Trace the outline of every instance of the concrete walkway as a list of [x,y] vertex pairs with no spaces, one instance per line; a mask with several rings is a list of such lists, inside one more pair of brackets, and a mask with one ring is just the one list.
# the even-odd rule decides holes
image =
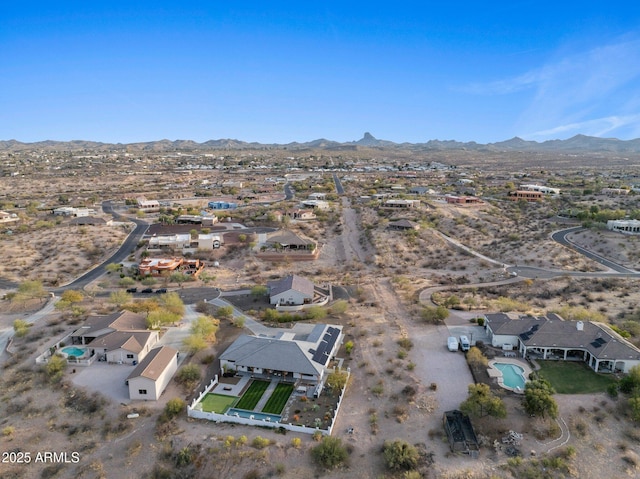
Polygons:
[[272,379],[269,385],[263,394],[260,400],[257,404],[254,410],[258,411],[262,411],[264,407],[274,391],[279,381],[275,379]]

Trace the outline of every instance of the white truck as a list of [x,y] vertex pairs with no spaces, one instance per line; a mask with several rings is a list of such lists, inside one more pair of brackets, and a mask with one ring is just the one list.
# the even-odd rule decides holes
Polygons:
[[458,351],[458,342],[456,338],[457,337],[452,336],[448,338],[447,343],[448,350],[453,352]]
[[470,344],[469,340],[466,335],[461,335],[459,339],[460,346],[463,352],[467,352],[470,348]]

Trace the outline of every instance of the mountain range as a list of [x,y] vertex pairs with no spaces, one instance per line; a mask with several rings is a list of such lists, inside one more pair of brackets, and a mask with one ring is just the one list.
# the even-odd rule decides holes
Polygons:
[[319,139],[302,143],[294,142],[286,144],[266,144],[229,139],[211,140],[201,143],[190,140],[165,140],[125,144],[119,143],[115,144],[77,140],[65,142],[48,140],[39,142],[25,143],[16,140],[0,141],[0,151],[51,150],[79,151],[84,150],[135,150],[160,152],[165,151],[175,151],[262,149],[315,150],[319,149],[332,150],[351,150],[365,148],[386,148],[402,150],[425,151],[461,150],[495,152],[521,151],[526,152],[596,152],[619,153],[640,153],[640,139],[624,140],[577,135],[565,140],[550,140],[542,142],[528,141],[517,137],[501,142],[483,144],[474,142],[460,142],[453,140],[430,140],[424,143],[399,143],[378,139],[367,131],[360,140],[349,142],[340,142],[324,139]]

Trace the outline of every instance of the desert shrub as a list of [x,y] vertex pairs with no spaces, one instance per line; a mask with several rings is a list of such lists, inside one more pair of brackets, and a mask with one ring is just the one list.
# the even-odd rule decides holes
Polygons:
[[350,340],[345,343],[345,350],[348,355],[350,355],[353,349],[354,345],[354,343]]
[[188,364],[183,366],[177,374],[176,377],[177,382],[188,387],[190,387],[197,383],[201,378],[200,368],[195,364]]
[[176,417],[185,409],[186,405],[185,401],[179,398],[173,398],[167,402],[166,407],[165,405],[164,413],[168,419],[172,419]]
[[256,436],[253,440],[252,442],[252,446],[257,449],[262,449],[270,445],[270,441],[268,438],[264,438],[260,436]]
[[397,343],[400,347],[409,350],[413,347],[413,343],[410,339],[405,337],[398,340]]
[[292,438],[291,442],[291,446],[297,449],[298,448],[301,446],[302,442],[302,440],[298,437],[294,438]]
[[389,469],[396,470],[410,470],[415,468],[418,464],[419,456],[418,450],[413,446],[404,440],[397,439],[393,441],[385,441],[383,448],[383,455],[385,463]]
[[315,463],[325,469],[332,469],[345,463],[348,457],[348,452],[346,448],[342,443],[341,439],[336,437],[325,436],[319,445],[311,449],[311,454]]

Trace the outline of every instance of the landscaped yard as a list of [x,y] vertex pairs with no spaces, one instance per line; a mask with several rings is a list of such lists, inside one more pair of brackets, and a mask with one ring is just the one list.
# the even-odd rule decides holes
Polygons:
[[270,383],[266,381],[254,380],[249,387],[235,407],[246,410],[251,411],[255,408]]
[[210,393],[208,393],[201,402],[202,404],[202,411],[207,412],[224,413],[238,398],[233,396],[229,396]]
[[538,372],[540,376],[549,381],[557,392],[563,394],[583,394],[601,392],[605,392],[607,387],[617,380],[612,374],[602,374],[596,373],[584,363],[580,362],[550,361],[537,361],[541,368]]
[[287,402],[290,396],[293,391],[293,385],[291,384],[278,383],[275,389],[263,408],[262,412],[273,414],[280,414]]

